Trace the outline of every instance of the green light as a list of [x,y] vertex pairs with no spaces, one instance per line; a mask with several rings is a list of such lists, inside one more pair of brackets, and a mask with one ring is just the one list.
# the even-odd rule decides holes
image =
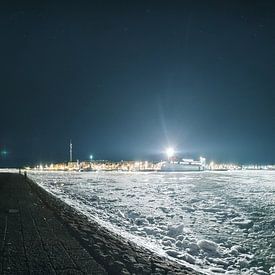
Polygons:
[[5,156],[9,153],[5,150],[2,150],[1,153],[2,156]]

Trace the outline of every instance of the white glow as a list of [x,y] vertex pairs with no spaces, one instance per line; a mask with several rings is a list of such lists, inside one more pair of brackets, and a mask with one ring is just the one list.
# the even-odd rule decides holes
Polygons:
[[90,160],[94,159],[93,158],[93,155],[90,155]]
[[175,152],[174,148],[170,147],[166,149],[166,153],[168,158],[170,158],[174,156]]

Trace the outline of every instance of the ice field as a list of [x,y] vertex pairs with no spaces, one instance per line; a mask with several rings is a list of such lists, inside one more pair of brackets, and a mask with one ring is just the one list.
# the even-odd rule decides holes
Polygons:
[[29,176],[46,189],[79,210],[90,218],[95,219],[108,228],[147,247],[180,261],[184,261],[201,268],[207,273],[214,274],[275,274],[275,171],[224,171],[226,172],[153,173],[131,172],[30,172]]

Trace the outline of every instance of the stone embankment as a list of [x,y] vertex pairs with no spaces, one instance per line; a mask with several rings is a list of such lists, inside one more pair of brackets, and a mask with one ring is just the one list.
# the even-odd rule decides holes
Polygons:
[[[29,273],[36,274],[30,270],[34,257],[26,257],[26,248],[29,244],[28,238],[24,237],[32,234],[31,227],[26,224],[31,223],[37,228],[32,228],[38,235],[45,262],[40,270],[52,268],[53,274],[64,272],[61,274],[168,274],[200,274],[190,268],[160,256],[147,249],[127,240],[103,227],[96,222],[88,220],[88,218],[48,192],[31,180],[18,175],[9,175],[10,179],[9,185],[20,180],[21,184],[21,190],[14,188],[14,192],[21,192],[21,196],[25,192],[31,193],[31,199],[26,196],[30,203],[24,203],[12,208],[4,205],[4,209],[19,209],[20,214],[19,223],[23,221],[24,224],[19,225],[23,241],[23,254]],[[54,261],[66,263],[70,261],[70,265],[60,268]],[[7,271],[6,267],[0,264],[0,270]],[[2,252],[1,259],[2,264],[6,256]],[[28,215],[28,220],[24,221],[23,215]],[[50,272],[38,273],[41,274],[51,274]],[[56,245],[58,246],[51,246],[51,242]],[[9,200],[5,200],[7,205]],[[28,206],[28,210],[24,209]],[[7,243],[6,239],[3,243]]]
[[25,274],[43,274],[48,275],[55,274],[107,274],[105,268],[99,264],[95,260],[71,233],[65,225],[58,219],[53,210],[46,206],[45,204],[33,190],[22,175],[6,173],[0,173],[0,274],[10,275]]
[[45,203],[58,215],[71,232],[82,244],[88,251],[99,263],[103,265],[110,274],[199,274],[190,268],[179,264],[164,257],[161,257],[152,252],[129,241],[103,227],[96,222],[88,221],[87,217],[77,211],[62,201],[46,191],[31,180],[27,181],[40,196]]

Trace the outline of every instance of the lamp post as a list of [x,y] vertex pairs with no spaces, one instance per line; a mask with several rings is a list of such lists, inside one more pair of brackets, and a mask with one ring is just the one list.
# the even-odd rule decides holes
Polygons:
[[170,147],[166,149],[166,154],[169,162],[170,160],[171,162],[171,158],[175,155],[175,152],[174,148]]
[[91,163],[93,159],[93,155],[91,155],[89,156],[90,160],[90,170],[92,168],[92,164]]

